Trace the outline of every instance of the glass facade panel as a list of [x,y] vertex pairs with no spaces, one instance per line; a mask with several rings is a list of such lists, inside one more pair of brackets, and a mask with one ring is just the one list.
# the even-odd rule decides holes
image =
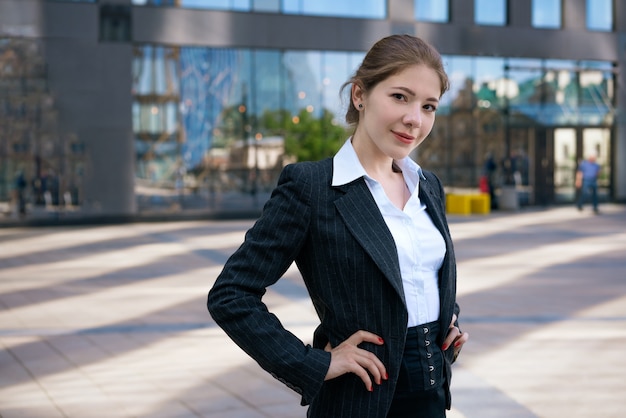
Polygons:
[[169,48],[146,46],[136,48],[133,120],[136,137],[137,163],[137,196],[139,209],[143,212],[209,208],[242,210],[254,208],[266,200],[284,164],[291,161],[319,159],[334,154],[349,134],[338,118],[338,113],[342,113],[338,90],[362,58],[362,54],[309,51],[292,51],[196,48]]
[[510,59],[507,64],[505,75],[506,84],[504,88],[505,111],[509,116],[509,124],[520,125],[540,123],[544,123],[554,118],[554,114],[561,109],[556,103],[556,92],[553,86],[559,82],[563,83],[563,79],[557,80],[553,71],[544,77],[544,67],[541,60],[523,59]]
[[414,4],[415,12],[415,19],[418,21],[426,21],[442,23],[449,21],[449,0],[415,0]]
[[609,63],[604,64],[557,60],[510,60],[509,74],[518,93],[509,99],[511,115],[530,119],[545,126],[594,124],[612,123],[613,114],[613,74]]
[[613,19],[614,13],[613,4],[613,0],[586,0],[586,26],[589,30],[600,31],[613,31]]
[[561,202],[572,201],[575,197],[575,175],[577,164],[577,133],[575,128],[559,128],[554,130],[554,180],[554,192],[556,201]]
[[135,136],[136,168],[136,195],[140,210],[164,208],[170,209],[176,205],[176,187],[182,165],[180,158],[182,134],[180,122],[180,87],[178,69],[180,54],[180,48],[160,47],[148,45],[134,48],[133,75],[133,91],[134,95],[133,112],[133,125]]
[[252,10],[259,12],[273,12],[277,13],[280,12],[280,0],[252,0]]
[[360,18],[382,19],[386,17],[387,0],[347,0],[339,2],[335,0],[283,0],[283,13],[289,14],[315,15]]
[[322,81],[322,87],[323,91],[322,98],[322,103],[324,110],[328,111],[332,114],[336,124],[345,124],[345,116],[350,100],[350,86],[346,86],[344,91],[340,92],[341,87],[353,74],[356,70],[364,57],[364,53],[324,52],[324,59]]
[[480,25],[488,25],[503,26],[507,24],[507,5],[506,0],[475,0],[474,4],[475,22]]
[[562,0],[532,0],[532,26],[538,28],[542,28],[557,29],[561,27],[562,23]]
[[[258,209],[267,198],[283,165],[293,161],[316,160],[333,155],[350,133],[343,120],[349,100],[349,87],[340,98],[339,89],[357,68],[364,56],[363,52],[292,51],[138,45],[134,48],[132,113],[136,156],[136,196],[140,213]],[[601,145],[604,154],[614,115],[614,69],[611,63],[600,62],[455,56],[442,57],[451,81],[451,90],[442,97],[433,131],[419,149],[418,160],[425,168],[435,170],[449,188],[476,188],[488,160],[496,162],[494,185],[515,184],[523,194],[531,191],[539,131],[555,127],[599,128],[588,132],[589,142]],[[29,57],[33,71],[21,81],[39,92],[42,120],[13,126],[37,126],[44,123],[48,131],[25,142],[27,136],[1,137],[0,199],[11,199],[15,175],[22,167],[29,182],[45,179],[46,189],[28,188],[29,204],[52,205],[66,200],[77,207],[80,201],[85,148],[75,136],[65,138],[54,130],[55,113],[43,73],[36,71],[37,58]],[[0,79],[3,90],[14,95],[0,102],[3,124],[37,114],[14,106],[23,93],[21,84],[11,91],[12,78]],[[559,136],[558,184],[569,186],[571,167],[561,160],[576,151],[570,139]],[[65,183],[56,185],[48,173],[56,173],[63,169]],[[39,163],[34,164],[33,150],[45,150]],[[15,46],[17,41],[4,41],[3,47]],[[38,50],[31,46],[24,47],[30,52]],[[3,125],[4,132],[14,129]]]
[[[250,11],[251,7],[250,4],[251,0],[132,0],[132,4],[137,5],[160,6],[191,8],[201,9],[222,10],[245,11]],[[257,0],[261,3],[260,7],[268,4],[269,0],[265,1]]]
[[614,78],[611,66],[604,63],[598,63],[580,62],[581,69],[578,74],[578,84],[580,87],[580,93],[578,107],[581,124],[592,125],[612,124],[614,121]]
[[561,17],[562,9],[561,0],[532,0],[532,13],[531,22],[533,27],[549,29],[559,29],[561,26]]
[[84,201],[84,175],[89,166],[85,153],[85,145],[75,132],[62,130],[59,123],[60,111],[53,93],[49,88],[43,41],[25,38],[0,38],[0,218],[4,216],[20,219],[36,213],[47,217],[51,214],[79,210]]

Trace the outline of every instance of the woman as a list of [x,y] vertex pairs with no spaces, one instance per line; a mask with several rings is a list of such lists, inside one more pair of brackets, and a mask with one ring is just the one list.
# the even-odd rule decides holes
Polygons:
[[[302,395],[302,405],[310,405],[306,416],[323,418],[406,417],[445,417],[445,410],[450,408],[450,366],[469,336],[457,327],[456,272],[453,248],[445,216],[443,187],[437,177],[421,168],[408,156],[431,132],[439,99],[449,86],[439,53],[421,39],[406,35],[395,35],[379,40],[366,55],[355,75],[343,87],[350,86],[350,105],[345,119],[356,128],[335,158],[286,166],[262,215],[246,235],[245,241],[226,263],[208,297],[208,308],[213,318],[235,342],[273,376]],[[288,332],[261,301],[266,288],[276,282],[295,260],[320,320],[310,347]]]

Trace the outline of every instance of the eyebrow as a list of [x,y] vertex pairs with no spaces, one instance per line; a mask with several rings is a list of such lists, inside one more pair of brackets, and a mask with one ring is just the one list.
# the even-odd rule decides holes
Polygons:
[[[412,90],[410,88],[398,86],[399,87],[392,87],[406,92],[411,95],[414,96],[417,94]],[[431,97],[425,100],[439,103],[439,99],[435,97]]]

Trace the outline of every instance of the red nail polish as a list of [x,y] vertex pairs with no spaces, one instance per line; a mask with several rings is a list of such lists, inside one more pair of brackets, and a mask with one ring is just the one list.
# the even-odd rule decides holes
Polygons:
[[385,371],[384,376],[384,380],[388,380],[388,375]]
[[461,345],[461,343],[459,342],[457,342],[453,345],[456,347],[462,346]]
[[373,386],[370,386],[369,388],[369,392],[373,392]]
[[380,343],[384,343],[384,342],[383,338],[379,337],[378,339]]
[[442,350],[445,351],[449,348],[448,347],[445,343],[442,347]]

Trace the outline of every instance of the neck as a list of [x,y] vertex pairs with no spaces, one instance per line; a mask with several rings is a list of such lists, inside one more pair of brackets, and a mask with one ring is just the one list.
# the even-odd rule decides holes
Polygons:
[[353,147],[361,164],[369,176],[377,180],[395,174],[393,173],[401,172],[395,163],[393,159],[383,154],[375,147],[371,141],[362,141],[356,140],[353,136],[352,143]]

